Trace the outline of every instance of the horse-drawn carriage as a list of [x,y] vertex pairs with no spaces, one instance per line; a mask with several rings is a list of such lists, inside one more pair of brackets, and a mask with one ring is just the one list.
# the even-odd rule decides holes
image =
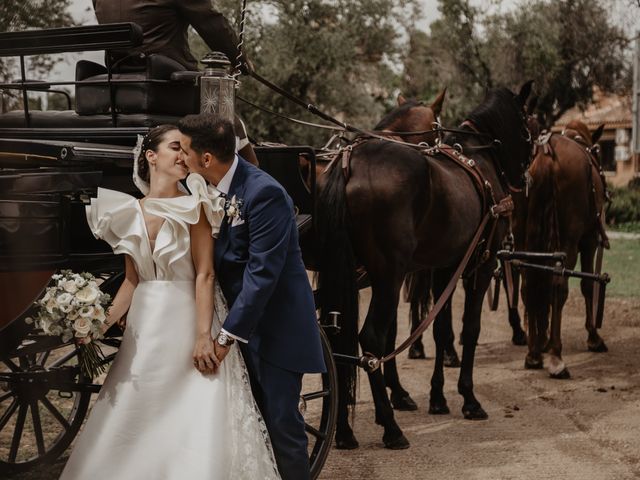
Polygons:
[[[132,179],[132,150],[138,135],[161,123],[176,123],[182,115],[199,111],[200,101],[199,72],[187,72],[163,56],[147,56],[136,69],[119,69],[108,61],[106,67],[87,61],[77,62],[75,82],[49,82],[29,80],[25,74],[25,57],[30,55],[133,48],[142,42],[142,33],[138,25],[125,23],[0,34],[0,57],[20,57],[21,81],[0,86],[4,94],[18,93],[22,98],[22,110],[0,113],[0,349],[0,473],[23,470],[57,459],[73,441],[87,414],[92,394],[100,390],[100,379],[84,377],[78,365],[78,346],[36,330],[24,321],[56,270],[88,271],[102,280],[101,289],[113,295],[123,278],[123,260],[113,254],[108,245],[94,238],[86,223],[85,206],[99,186],[137,195]],[[283,184],[294,201],[302,242],[312,234],[312,216],[314,211],[315,149],[304,147],[257,147],[256,153],[262,167]],[[322,336],[328,373],[306,377],[299,405],[307,424],[312,473],[315,478],[323,466],[331,446],[336,418],[336,372],[324,332]],[[39,111],[29,107],[29,92],[61,93],[55,87],[62,84],[75,85],[76,108],[65,111]],[[121,333],[115,325],[101,342],[106,353],[105,364],[115,357]],[[300,159],[309,167],[308,175],[301,174]]]

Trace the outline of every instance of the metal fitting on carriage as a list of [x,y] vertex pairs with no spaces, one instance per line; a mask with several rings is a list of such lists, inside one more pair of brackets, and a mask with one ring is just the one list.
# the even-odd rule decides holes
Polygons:
[[328,334],[334,335],[340,332],[341,328],[339,325],[339,317],[341,314],[341,312],[335,311],[330,311],[327,316],[327,322],[320,325]]

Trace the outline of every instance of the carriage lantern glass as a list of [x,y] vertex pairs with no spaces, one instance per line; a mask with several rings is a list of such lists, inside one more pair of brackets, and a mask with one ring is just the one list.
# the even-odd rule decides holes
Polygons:
[[235,87],[236,81],[228,72],[230,66],[230,62],[224,54],[219,52],[210,52],[201,61],[205,66],[204,74],[200,79],[200,113],[211,113],[234,123],[235,97]]

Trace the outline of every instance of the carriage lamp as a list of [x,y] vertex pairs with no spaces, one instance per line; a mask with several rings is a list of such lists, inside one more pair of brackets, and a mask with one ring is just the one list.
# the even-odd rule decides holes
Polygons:
[[235,112],[235,87],[236,81],[228,72],[231,63],[223,53],[219,52],[209,52],[201,61],[205,66],[204,74],[200,78],[200,112],[213,114],[221,118],[234,122]]

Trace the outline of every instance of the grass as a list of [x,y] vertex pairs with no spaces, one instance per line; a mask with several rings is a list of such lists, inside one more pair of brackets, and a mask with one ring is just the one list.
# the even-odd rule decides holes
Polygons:
[[607,288],[607,295],[626,297],[640,297],[640,239],[611,239],[611,249],[604,252],[603,271],[610,275],[611,281]]
[[[640,239],[611,239],[611,250],[605,250],[602,271],[609,274],[611,281],[607,287],[607,296],[622,297],[633,297],[640,298]],[[572,278],[570,283],[573,288],[579,288],[579,280]]]

